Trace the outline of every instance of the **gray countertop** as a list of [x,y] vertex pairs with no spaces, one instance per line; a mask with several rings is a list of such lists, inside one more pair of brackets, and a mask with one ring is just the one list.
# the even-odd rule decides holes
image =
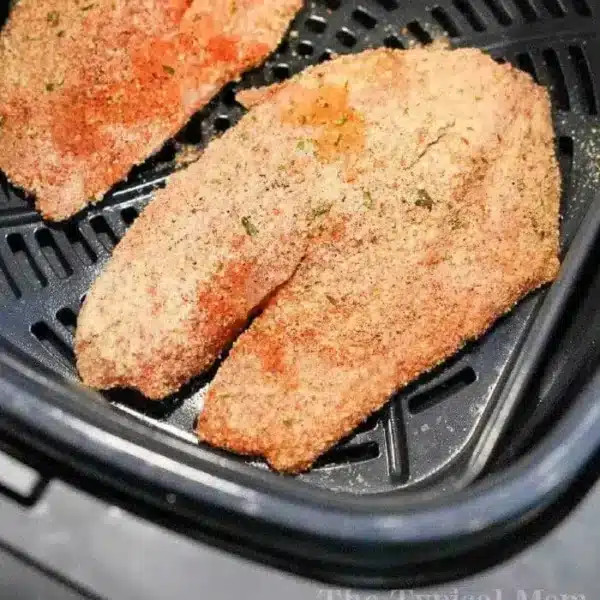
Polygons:
[[[597,599],[600,593],[600,484],[596,485],[573,513],[552,532],[532,547],[500,566],[479,575],[436,590],[369,592],[331,588],[255,564],[174,533],[55,481],[50,484],[40,500],[30,509],[10,500],[1,500],[0,509],[0,598],[30,598],[70,600],[81,596],[72,587],[105,599],[171,599],[195,597],[217,600],[284,600],[381,600],[385,598],[402,598],[406,600],[571,600]],[[144,549],[158,545],[163,549],[163,554],[146,553]],[[40,567],[48,573],[61,573],[62,582],[43,574]],[[26,555],[28,564],[18,558]],[[439,596],[416,597],[435,593]],[[94,560],[82,560],[85,554]]]

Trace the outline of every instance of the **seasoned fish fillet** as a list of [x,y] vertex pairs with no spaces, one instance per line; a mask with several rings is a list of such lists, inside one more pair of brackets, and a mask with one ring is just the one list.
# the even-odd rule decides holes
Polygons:
[[92,287],[81,312],[76,338],[77,365],[84,382],[99,388],[134,387],[152,399],[167,396],[211,364],[256,308],[268,304],[264,313],[242,337],[218,373],[199,423],[199,434],[206,441],[244,453],[265,455],[277,469],[300,470],[385,402],[390,392],[457,350],[464,341],[477,335],[528,291],[553,278],[557,270],[558,179],[546,93],[526,75],[475,50],[437,51],[417,49],[408,51],[370,51],[317,66],[278,86],[244,92],[239,99],[251,109],[239,124],[209,146],[199,161],[173,176],[124,237],[105,270]]
[[[322,207],[313,215],[318,228],[312,232],[302,263],[235,345],[213,381],[196,429],[201,440],[239,453],[263,456],[276,470],[296,472],[307,468],[322,454],[384,404],[393,392],[456,352],[466,341],[476,338],[529,291],[555,278],[558,268],[559,181],[547,93],[523,73],[473,50],[439,51],[413,50],[405,52],[378,51],[342,58],[305,73],[282,87],[248,93],[246,100],[258,104],[250,113],[257,121],[255,140],[270,136],[282,138],[279,153],[292,155],[289,178],[301,153],[307,161],[303,183],[306,201],[318,199]],[[307,150],[293,150],[286,141],[291,127]],[[265,214],[259,197],[251,214]]]
[[59,220],[67,218],[91,202],[100,198],[112,184],[124,177],[135,163],[140,163],[180,129],[190,116],[208,102],[221,86],[262,61],[275,48],[294,14],[300,9],[303,0],[95,0],[20,0],[15,6],[0,39],[0,167],[14,183],[36,194],[37,207],[47,219]]

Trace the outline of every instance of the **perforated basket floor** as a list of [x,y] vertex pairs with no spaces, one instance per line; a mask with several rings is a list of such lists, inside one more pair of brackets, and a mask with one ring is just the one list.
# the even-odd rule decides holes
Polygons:
[[[371,47],[406,48],[415,43],[427,43],[441,35],[448,35],[455,46],[471,45],[487,49],[497,60],[512,62],[549,87],[554,104],[557,144],[564,184],[562,207],[562,245],[566,250],[598,183],[598,85],[600,74],[600,3],[581,0],[444,0],[432,5],[409,0],[325,0],[308,3],[291,27],[289,35],[264,67],[246,75],[239,84],[228,86],[154,157],[132,172],[127,182],[118,184],[102,203],[62,226],[44,224],[27,200],[2,179],[0,198],[0,335],[47,365],[73,378],[72,343],[77,313],[84,294],[115,246],[158,186],[162,186],[175,167],[174,158],[181,144],[201,146],[236,122],[243,110],[234,102],[234,89],[272,83],[336,53],[356,52]],[[471,450],[491,418],[514,355],[542,296],[542,291],[520,304],[514,312],[497,324],[489,334],[443,366],[398,394],[386,408],[369,419],[357,432],[320,460],[316,468],[299,479],[327,488],[358,493],[385,492],[442,482],[456,469],[468,463]],[[158,404],[148,403],[131,393],[123,392],[109,397],[117,409],[197,444],[191,430],[199,399],[210,377],[202,377],[177,396]],[[229,460],[244,460],[230,455]]]

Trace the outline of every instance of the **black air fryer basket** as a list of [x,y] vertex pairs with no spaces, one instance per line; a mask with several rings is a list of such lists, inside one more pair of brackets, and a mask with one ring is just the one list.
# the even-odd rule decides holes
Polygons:
[[[578,398],[570,402],[575,369],[591,362],[594,308],[572,308],[596,262],[595,244],[600,225],[600,199],[595,196],[600,174],[600,121],[598,114],[600,71],[600,2],[596,0],[444,0],[430,4],[413,0],[323,0],[307,2],[284,41],[264,66],[227,87],[156,155],[115,187],[103,202],[62,225],[43,223],[23,194],[1,178],[0,201],[0,431],[66,478],[77,474],[136,510],[146,507],[166,523],[234,550],[296,571],[331,580],[368,585],[398,585],[456,576],[466,568],[465,557],[502,541],[509,533],[529,523],[566,490],[600,448],[600,410],[593,381]],[[238,89],[273,83],[337,53],[355,52],[372,47],[407,48],[446,35],[454,46],[476,46],[489,51],[496,60],[512,62],[548,87],[553,101],[557,148],[563,179],[561,238],[564,263],[558,282],[530,296],[479,341],[410,386],[319,461],[312,471],[294,478],[275,475],[262,464],[199,445],[191,429],[209,376],[200,377],[175,397],[153,404],[128,391],[101,396],[84,389],[75,379],[72,345],[78,310],[85,293],[127,228],[176,167],[175,156],[183,145],[202,147],[237,121],[244,111],[233,99]],[[493,457],[499,466],[517,457],[541,424],[548,432],[530,453],[496,475],[481,476]],[[558,423],[542,419],[558,406],[566,407]],[[573,324],[581,312],[589,322]]]

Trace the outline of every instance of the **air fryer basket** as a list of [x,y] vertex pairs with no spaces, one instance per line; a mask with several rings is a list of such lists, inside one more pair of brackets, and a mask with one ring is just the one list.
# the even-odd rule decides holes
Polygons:
[[[307,570],[328,578],[379,585],[418,580],[428,561],[446,559],[516,527],[556,498],[600,444],[600,418],[589,390],[544,446],[511,471],[464,490],[479,475],[532,380],[600,229],[600,200],[592,203],[599,177],[598,86],[600,74],[600,0],[444,0],[428,5],[418,0],[321,0],[307,3],[282,44],[266,64],[225,89],[172,140],[108,194],[107,199],[63,225],[44,224],[23,194],[1,179],[0,210],[0,431],[21,438],[51,459],[116,486],[123,491],[229,538],[231,548],[253,548],[254,556],[301,571],[303,562],[320,561]],[[549,88],[553,102],[557,145],[563,179],[561,242],[565,260],[559,282],[530,296],[481,340],[395,396],[391,403],[319,461],[313,471],[294,478],[276,476],[261,464],[199,445],[191,433],[197,406],[211,374],[200,377],[176,396],[153,404],[130,392],[112,393],[103,398],[78,386],[73,366],[72,340],[81,299],[127,228],[175,168],[178,149],[191,145],[200,147],[237,121],[243,110],[234,100],[235,89],[272,83],[336,53],[355,52],[370,47],[408,48],[446,34],[454,45],[484,47],[495,59],[515,63]],[[411,576],[397,566],[419,561]]]
[[[132,172],[127,182],[118,184],[103,202],[64,225],[45,224],[33,210],[30,202],[3,178],[0,199],[0,334],[27,354],[68,377],[74,377],[72,344],[77,312],[84,295],[114,247],[158,187],[163,185],[175,167],[176,152],[183,146],[203,147],[211,138],[233,125],[243,112],[234,99],[235,89],[272,83],[336,53],[356,52],[369,47],[407,48],[446,34],[455,46],[472,45],[487,49],[496,59],[513,62],[550,88],[554,107],[558,151],[564,183],[561,236],[562,247],[566,250],[592,197],[598,177],[598,98],[596,84],[600,67],[600,35],[592,7],[584,0],[447,0],[429,7],[419,2],[388,0],[328,0],[309,3],[292,25],[290,33],[264,67],[245,76],[240,83],[228,86],[155,156]],[[538,292],[522,303],[481,340],[400,393],[381,411],[369,419],[357,432],[322,458],[317,467],[299,479],[328,489],[362,493],[385,492],[416,486],[461,485],[478,475],[509,412],[504,405],[517,402],[507,393],[506,384],[527,330],[546,292]],[[108,395],[116,408],[196,444],[192,429],[199,398],[209,378],[203,376],[176,396],[155,405],[127,391]],[[542,345],[531,348],[521,371],[532,373]]]

